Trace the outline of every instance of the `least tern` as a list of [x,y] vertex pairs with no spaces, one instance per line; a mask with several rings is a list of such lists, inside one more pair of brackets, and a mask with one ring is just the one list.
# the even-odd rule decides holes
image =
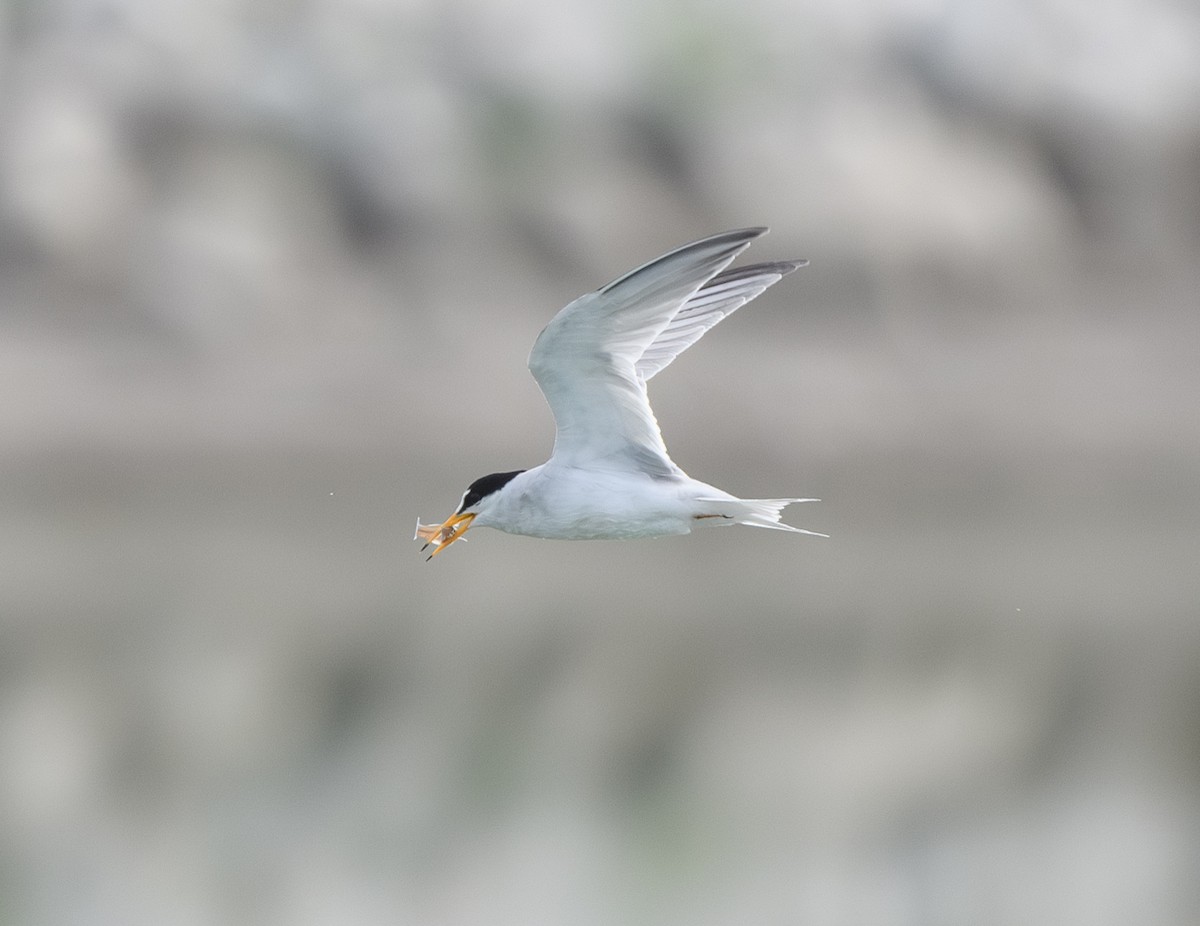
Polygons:
[[553,412],[557,431],[550,460],[536,467],[487,475],[470,484],[454,514],[440,525],[418,523],[414,539],[424,540],[433,557],[464,536],[471,525],[548,539],[629,539],[688,534],[695,526],[737,524],[823,536],[779,522],[781,511],[792,503],[815,501],[807,498],[743,499],[690,477],[670,459],[647,395],[646,383],[713,326],[807,261],[777,261],[725,269],[766,227],[727,231],[678,248],[573,301],[558,312],[535,340],[527,365]]

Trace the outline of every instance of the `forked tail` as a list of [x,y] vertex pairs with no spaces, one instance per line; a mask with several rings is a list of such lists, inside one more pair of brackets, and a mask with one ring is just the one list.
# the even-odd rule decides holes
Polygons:
[[790,504],[819,501],[819,499],[803,498],[766,499],[714,498],[710,499],[699,499],[702,503],[711,501],[721,516],[708,523],[721,524],[732,523],[825,537],[829,535],[791,526],[780,521],[782,511]]

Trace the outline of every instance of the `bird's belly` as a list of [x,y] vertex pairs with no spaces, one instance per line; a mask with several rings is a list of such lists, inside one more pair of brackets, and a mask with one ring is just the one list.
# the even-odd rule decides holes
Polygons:
[[509,532],[548,539],[632,539],[687,534],[691,528],[690,520],[670,513],[660,511],[600,510],[587,511],[574,508],[557,511],[549,510],[540,517],[523,517],[501,528]]
[[678,519],[644,518],[637,520],[617,520],[597,517],[566,522],[545,522],[517,525],[507,528],[508,532],[547,539],[578,540],[622,540],[679,535],[688,533],[691,528],[690,524],[680,523]]
[[508,524],[494,525],[507,532],[550,539],[632,539],[687,534],[693,526],[691,509],[672,484],[659,484],[647,479],[645,484],[630,484],[624,481],[610,485],[591,485],[586,493],[570,486],[557,491],[553,486],[543,486],[542,492],[532,491],[523,499],[518,511]]

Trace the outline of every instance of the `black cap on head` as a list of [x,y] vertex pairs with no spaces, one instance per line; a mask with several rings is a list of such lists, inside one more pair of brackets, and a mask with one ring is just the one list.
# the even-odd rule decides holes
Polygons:
[[497,491],[525,470],[517,470],[509,472],[490,474],[480,478],[471,483],[464,495],[457,512],[462,512],[470,508],[489,495]]

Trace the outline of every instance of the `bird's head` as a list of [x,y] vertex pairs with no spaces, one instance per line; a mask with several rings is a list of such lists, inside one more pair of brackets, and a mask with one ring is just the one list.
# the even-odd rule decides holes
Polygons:
[[524,470],[501,473],[493,473],[475,480],[464,493],[456,512],[440,525],[424,525],[418,522],[414,538],[426,541],[422,551],[429,547],[434,547],[428,558],[432,558],[450,545],[464,536],[474,520],[494,503],[498,492]]

